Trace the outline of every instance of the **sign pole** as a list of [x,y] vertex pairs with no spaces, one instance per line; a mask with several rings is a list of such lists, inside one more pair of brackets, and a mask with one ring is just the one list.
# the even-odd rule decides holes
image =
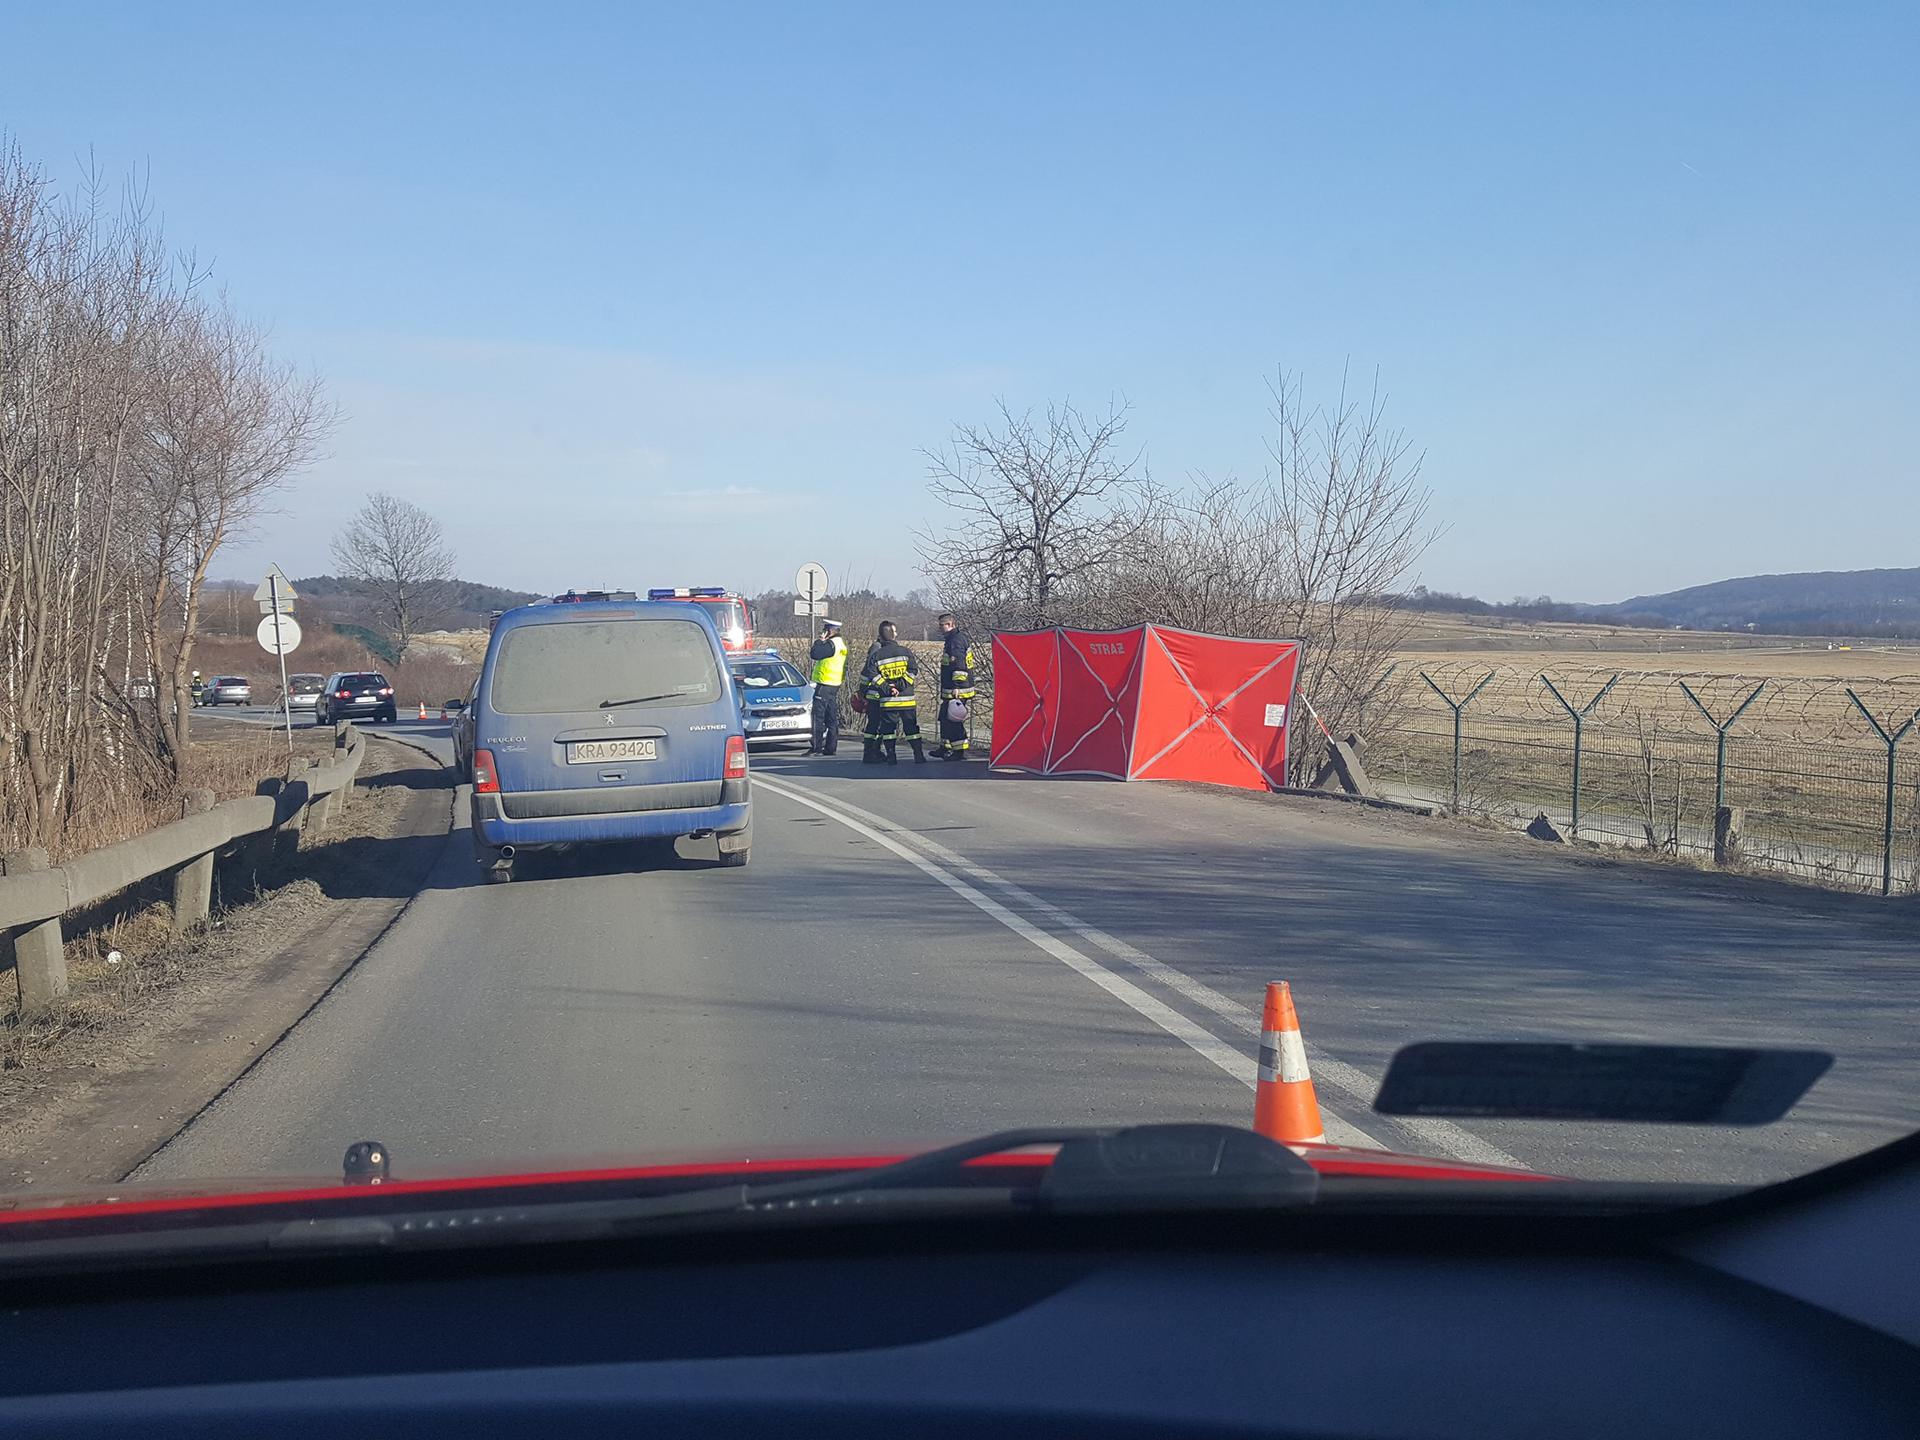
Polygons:
[[293,744],[291,730],[291,709],[284,647],[281,641],[280,616],[277,574],[271,568],[268,577],[276,651],[278,655],[282,684],[282,699],[288,755],[290,762],[293,754]]

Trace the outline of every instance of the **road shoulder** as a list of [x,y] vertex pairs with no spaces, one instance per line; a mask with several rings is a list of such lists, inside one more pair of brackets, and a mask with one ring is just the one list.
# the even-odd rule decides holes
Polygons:
[[400,915],[431,870],[450,833],[451,775],[413,747],[376,739],[365,786],[328,843],[303,851],[277,885],[259,898],[227,910],[182,953],[167,957],[168,976],[127,1010],[65,1040],[46,1061],[0,1079],[0,1191],[40,1193],[116,1183],[176,1134],[274,1045],[346,974]]

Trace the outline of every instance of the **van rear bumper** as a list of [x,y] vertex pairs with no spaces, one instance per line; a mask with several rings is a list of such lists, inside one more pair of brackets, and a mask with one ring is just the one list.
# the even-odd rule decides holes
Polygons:
[[673,838],[700,832],[737,833],[750,824],[751,808],[748,800],[692,809],[649,811],[522,819],[506,819],[497,795],[475,795],[472,804],[472,826],[476,844],[492,848],[509,844],[520,850],[560,844],[587,844]]

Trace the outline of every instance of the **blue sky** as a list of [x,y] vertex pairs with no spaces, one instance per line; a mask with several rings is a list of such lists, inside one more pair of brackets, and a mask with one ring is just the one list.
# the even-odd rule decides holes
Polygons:
[[270,558],[295,575],[327,566],[327,538],[369,489],[393,490],[442,516],[468,577],[533,588],[612,583],[783,584],[803,559],[901,589],[917,582],[910,527],[931,517],[918,451],[994,405],[1125,399],[1158,476],[1259,471],[1268,373],[1284,365],[1325,394],[1344,366],[1382,378],[1395,418],[1423,448],[1444,536],[1418,576],[1433,588],[1602,600],[1756,571],[1920,564],[1920,286],[1920,6],[1127,5],[942,7],[68,5],[0,8],[0,125],[64,181],[89,151],[110,171],[145,167],[174,243],[197,250],[290,357],[321,370],[347,416],[329,455],[221,569],[251,576]]

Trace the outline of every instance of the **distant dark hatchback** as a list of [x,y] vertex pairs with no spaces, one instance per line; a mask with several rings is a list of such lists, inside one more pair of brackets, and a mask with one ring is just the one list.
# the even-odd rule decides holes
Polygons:
[[747,865],[752,837],[745,733],[719,635],[702,608],[670,602],[575,601],[513,609],[497,623],[465,723],[471,727],[472,833],[477,857],[494,880],[511,879],[514,858],[521,850],[689,837],[714,839],[722,865]]
[[393,723],[397,718],[397,706],[392,686],[385,676],[377,672],[337,672],[327,678],[315,705],[315,725],[329,725],[341,719],[365,718],[377,722]]

